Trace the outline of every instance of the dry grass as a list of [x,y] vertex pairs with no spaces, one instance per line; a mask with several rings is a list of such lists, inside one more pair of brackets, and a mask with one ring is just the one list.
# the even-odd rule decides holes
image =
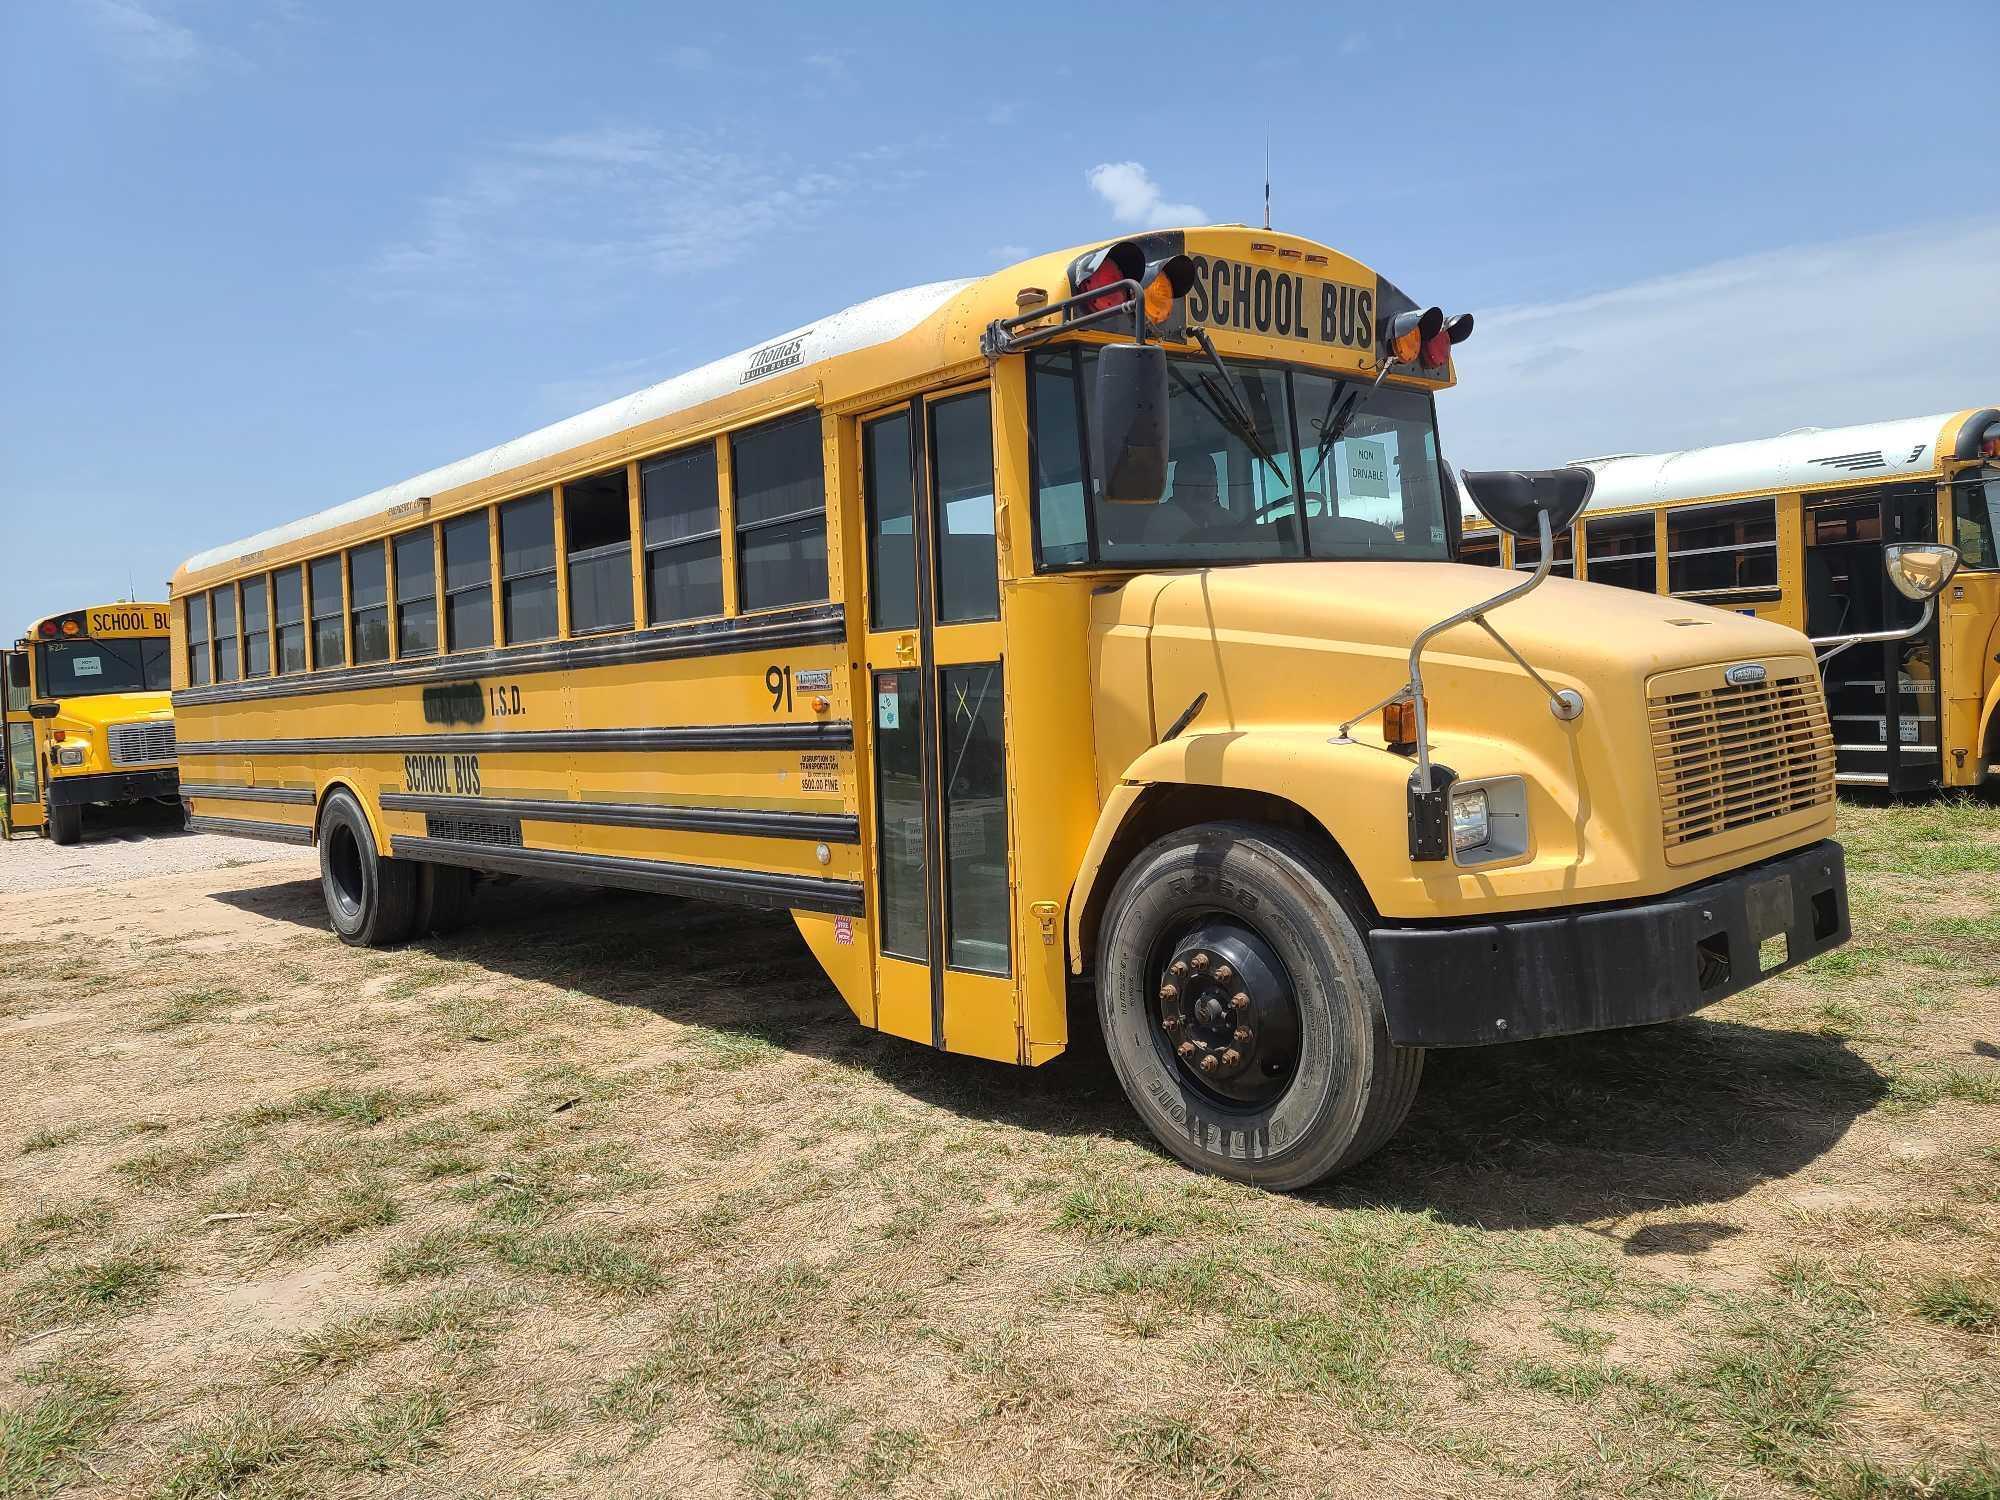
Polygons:
[[0,1107],[0,1494],[239,1495],[1287,1496],[1297,1494],[1994,1496],[2000,1484],[2000,811],[1942,804],[1843,810],[1861,937],[1850,949],[1691,1020],[1641,1031],[1435,1056],[1410,1127],[1377,1161],[1318,1195],[1277,1198],[1187,1174],[1146,1143],[1089,1039],[1035,1075],[942,1056],[856,1029],[783,919],[525,885],[481,893],[479,923],[458,938],[382,955],[345,950],[325,932],[316,886],[295,863],[166,878],[126,902],[0,900],[0,1013],[12,1074]]

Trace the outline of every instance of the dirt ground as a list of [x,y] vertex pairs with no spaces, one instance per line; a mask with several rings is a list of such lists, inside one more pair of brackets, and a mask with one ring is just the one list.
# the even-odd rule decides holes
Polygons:
[[1995,1496],[2000,1479],[2000,808],[1948,802],[1844,809],[1858,938],[1851,947],[1679,1024],[1433,1056],[1410,1124],[1382,1155],[1321,1193],[1275,1197],[1189,1174],[1149,1145],[1089,1037],[1034,1074],[935,1054],[858,1029],[782,918],[526,883],[483,889],[469,930],[390,953],[345,949],[327,931],[310,855],[0,897],[0,1494],[195,1496],[867,1496],[1717,1495]]
[[185,831],[178,808],[153,803],[111,808],[86,808],[81,843],[60,847],[44,837],[29,836],[0,843],[0,895],[106,883],[266,861],[285,851],[266,842]]

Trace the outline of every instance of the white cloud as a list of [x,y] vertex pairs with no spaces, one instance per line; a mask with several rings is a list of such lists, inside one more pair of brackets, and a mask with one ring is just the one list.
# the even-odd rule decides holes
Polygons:
[[107,54],[134,81],[155,86],[171,86],[192,83],[210,64],[228,55],[207,45],[192,29],[138,0],[79,0],[78,10]]
[[828,206],[858,193],[893,192],[911,181],[911,170],[896,166],[896,151],[879,148],[819,162],[746,155],[703,135],[671,135],[651,128],[610,127],[515,143],[467,167],[448,188],[424,200],[416,231],[379,254],[373,267],[378,289],[391,296],[417,297],[440,309],[473,310],[505,295],[561,296],[578,305],[616,301],[642,280],[711,270],[736,262],[753,244],[806,229]]
[[1994,351],[2000,350],[2000,298],[1993,294],[1993,268],[2000,263],[2000,218],[1920,227],[1738,258],[1555,303],[1478,312],[1474,335],[1457,353],[1460,386],[1440,399],[1439,419],[1446,456],[1465,467],[1539,467],[1610,452],[1651,452],[1771,436],[1802,425],[1833,426],[1946,411],[2000,400]]
[[1095,165],[1086,174],[1086,182],[1108,205],[1115,222],[1149,228],[1205,223],[1208,216],[1193,203],[1165,201],[1162,190],[1142,164],[1131,161]]

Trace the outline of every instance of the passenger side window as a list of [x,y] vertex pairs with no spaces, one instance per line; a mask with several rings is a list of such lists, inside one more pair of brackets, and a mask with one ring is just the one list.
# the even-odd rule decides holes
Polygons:
[[216,651],[216,668],[215,679],[219,684],[239,680],[238,659],[238,629],[236,585],[226,584],[216,588],[212,594],[212,630]]
[[454,652],[492,647],[493,624],[489,514],[483,510],[444,522],[441,529],[444,564],[446,650]]
[[509,644],[555,638],[558,632],[552,495],[546,492],[501,505],[499,512],[504,640]]
[[434,655],[438,649],[433,536],[429,526],[393,538],[397,611],[397,654],[400,659]]
[[826,524],[819,415],[813,411],[733,435],[732,446],[740,608],[748,611],[827,598]]
[[312,619],[312,663],[316,670],[345,666],[344,603],[340,554],[313,559],[309,566],[310,604]]
[[563,485],[566,560],[571,632],[574,636],[632,627],[631,528],[627,471],[621,468]]
[[243,675],[247,678],[270,675],[270,646],[266,583],[264,577],[247,578],[241,584],[244,630]]
[[870,623],[875,630],[910,629],[917,625],[918,600],[913,477],[910,447],[911,421],[907,408],[863,425],[864,492],[869,509],[870,567]]
[[212,668],[209,629],[209,600],[206,594],[188,597],[183,603],[187,656],[188,680],[190,686],[202,686],[211,682]]
[[275,658],[275,670],[280,673],[295,673],[305,670],[306,659],[302,568],[294,566],[274,572],[272,581]]
[[388,611],[385,544],[378,542],[353,549],[348,553],[350,610],[354,663],[358,665],[389,660]]
[[1776,593],[1778,587],[1774,497],[1745,502],[1684,508],[1668,512],[1667,531],[1669,592],[1679,596],[1724,598]]
[[1652,513],[1587,520],[1585,526],[1587,576],[1590,581],[1650,593],[1657,592],[1657,565],[1654,517]]
[[663,456],[641,465],[641,482],[648,623],[656,624],[720,614],[723,610],[719,497],[716,452],[712,442]]
[[1075,356],[1066,350],[1037,353],[1032,358],[1033,447],[1032,458],[1040,565],[1047,568],[1086,562],[1090,554],[1086,517],[1083,439]]

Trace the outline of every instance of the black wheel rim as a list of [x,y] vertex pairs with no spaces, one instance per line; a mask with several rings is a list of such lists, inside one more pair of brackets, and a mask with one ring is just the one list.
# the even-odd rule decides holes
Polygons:
[[365,893],[360,851],[353,831],[344,826],[335,826],[328,835],[326,859],[332,894],[343,915],[351,917],[360,911]]
[[1223,1108],[1250,1111],[1266,1108],[1284,1094],[1296,1071],[1302,1020],[1289,970],[1269,943],[1254,928],[1233,915],[1210,912],[1181,923],[1155,944],[1148,970],[1155,990],[1149,1001],[1150,1030],[1161,1057],[1190,1088]]

